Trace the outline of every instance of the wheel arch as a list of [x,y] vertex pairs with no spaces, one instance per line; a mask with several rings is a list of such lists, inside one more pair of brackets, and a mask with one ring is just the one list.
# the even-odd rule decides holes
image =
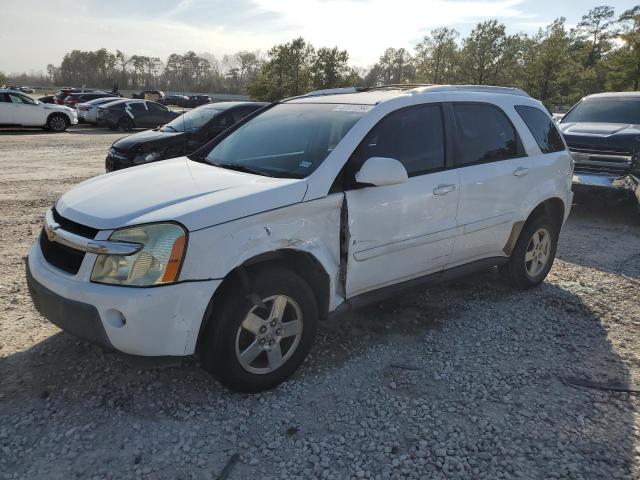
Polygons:
[[563,224],[566,207],[564,201],[559,197],[550,197],[539,203],[531,210],[526,220],[515,222],[509,237],[503,251],[507,256],[511,255],[518,239],[524,227],[530,223],[535,219],[543,215],[547,215],[553,219],[554,225],[559,233]]
[[228,273],[213,294],[205,311],[199,330],[196,348],[200,345],[214,306],[222,302],[224,298],[238,293],[238,288],[243,293],[247,293],[251,287],[251,275],[259,270],[267,269],[271,266],[283,267],[289,269],[300,276],[308,283],[314,294],[318,307],[318,314],[320,319],[326,318],[329,310],[331,281],[330,276],[318,258],[308,251],[286,248],[261,253],[246,260]]
[[48,125],[50,120],[52,116],[58,115],[63,116],[67,121],[70,126],[71,122],[71,119],[67,113],[59,111],[53,111],[47,115],[45,125]]

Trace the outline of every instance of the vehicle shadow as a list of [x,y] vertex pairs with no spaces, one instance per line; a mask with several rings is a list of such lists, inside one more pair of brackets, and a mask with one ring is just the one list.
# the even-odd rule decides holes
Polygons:
[[[403,455],[416,461],[419,439],[437,446],[444,425],[464,432],[467,441],[499,456],[498,462],[483,462],[478,450],[455,443],[450,447],[477,466],[483,478],[498,478],[498,471],[530,478],[631,478],[634,458],[634,399],[630,394],[572,387],[562,381],[571,377],[626,384],[630,378],[628,367],[608,338],[607,326],[577,294],[550,282],[527,292],[516,292],[505,285],[493,269],[449,285],[440,286],[356,311],[339,320],[330,320],[322,325],[312,355],[294,379],[273,391],[253,396],[230,393],[199,368],[196,359],[149,359],[108,352],[61,332],[0,362],[0,427],[7,456],[0,455],[0,470],[31,478],[67,478],[69,470],[84,478],[100,473],[85,455],[66,457],[69,445],[88,443],[89,452],[97,452],[107,472],[132,472],[124,467],[140,461],[154,469],[153,478],[211,478],[211,472],[219,472],[232,452],[244,453],[250,445],[267,445],[276,441],[291,455],[304,456],[307,438],[333,443],[337,434],[346,435],[383,408],[385,427],[377,441],[392,441],[395,447],[381,460],[370,457],[366,468],[381,468]],[[232,478],[271,478],[281,457],[259,446],[260,465],[238,464]],[[205,467],[180,462],[179,456],[164,454],[173,450],[177,440],[191,435],[200,447]],[[43,476],[29,470],[30,458],[56,458]],[[337,479],[354,475],[353,464],[335,464]],[[429,416],[407,410],[424,404]],[[64,439],[53,447],[39,438]],[[22,439],[16,443],[8,443],[14,434]],[[325,419],[333,418],[331,430]],[[432,451],[426,458],[435,463]]]
[[617,195],[595,192],[578,191],[575,195],[570,217],[563,228],[558,247],[558,258],[571,263],[615,274],[636,278],[640,278],[640,213],[633,200]]

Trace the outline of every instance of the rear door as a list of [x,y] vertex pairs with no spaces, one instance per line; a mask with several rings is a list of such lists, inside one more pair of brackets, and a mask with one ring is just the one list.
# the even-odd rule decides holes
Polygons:
[[133,119],[136,128],[148,128],[154,126],[150,120],[150,115],[145,102],[134,102],[128,103],[125,107],[125,112]]
[[462,228],[461,235],[456,239],[450,267],[483,258],[504,255],[503,251],[511,230],[516,214],[520,209],[519,200],[532,185],[529,177],[530,161],[514,126],[502,109],[495,105],[485,103],[453,102],[451,107],[457,135],[455,158],[460,180],[460,194],[458,214],[458,225]]
[[[348,163],[343,174],[347,184],[345,191],[348,210],[348,251],[346,285],[347,297],[441,270],[448,263],[456,233],[456,217],[459,195],[457,170],[446,170],[445,130],[442,105],[426,104],[403,108],[390,113],[377,124],[365,138]],[[389,157],[401,161],[410,177],[406,183],[386,186],[364,186],[349,183],[365,161],[372,157]]]

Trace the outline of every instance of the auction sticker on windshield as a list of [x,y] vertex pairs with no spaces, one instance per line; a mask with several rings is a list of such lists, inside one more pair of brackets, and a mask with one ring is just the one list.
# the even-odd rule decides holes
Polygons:
[[366,112],[370,111],[373,107],[372,105],[366,105],[342,104],[337,106],[332,110],[334,111],[357,112]]

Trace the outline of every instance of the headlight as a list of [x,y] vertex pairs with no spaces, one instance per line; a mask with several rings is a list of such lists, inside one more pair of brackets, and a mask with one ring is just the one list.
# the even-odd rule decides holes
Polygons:
[[129,256],[107,255],[98,255],[91,276],[91,281],[101,283],[131,286],[151,286],[172,283],[177,280],[182,261],[186,243],[187,235],[184,229],[176,224],[164,223],[166,224],[151,224],[117,230],[112,233],[108,240],[139,243],[145,246],[137,253]]
[[152,162],[161,158],[161,152],[150,152],[152,153],[145,152],[141,152],[136,155],[133,161],[133,163],[137,165]]

